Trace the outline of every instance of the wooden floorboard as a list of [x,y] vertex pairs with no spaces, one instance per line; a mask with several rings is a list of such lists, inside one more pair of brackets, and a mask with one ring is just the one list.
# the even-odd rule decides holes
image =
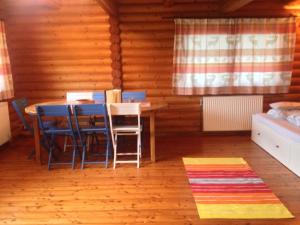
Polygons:
[[[0,149],[0,224],[24,225],[53,224],[60,225],[83,224],[87,225],[104,224],[121,224],[140,225],[144,224],[163,225],[190,225],[194,224],[211,225],[300,225],[300,178],[293,174],[276,160],[250,141],[249,136],[209,136],[191,135],[181,136],[166,136],[158,138],[157,147],[157,153],[158,163],[152,164],[146,154],[141,169],[136,169],[134,165],[120,165],[115,171],[111,168],[105,169],[99,165],[94,165],[83,170],[77,169],[73,171],[69,168],[59,168],[47,171],[46,166],[39,166],[32,160],[27,160],[27,155],[32,147],[32,141],[27,138],[20,138],[4,148]],[[197,157],[243,157],[296,217],[294,219],[274,220],[200,220],[197,214],[196,208],[181,159],[188,156]]]

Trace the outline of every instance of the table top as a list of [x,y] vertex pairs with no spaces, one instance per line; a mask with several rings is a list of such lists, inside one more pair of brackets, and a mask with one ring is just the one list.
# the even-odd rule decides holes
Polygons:
[[[86,100],[82,101],[78,101],[68,102],[64,100],[60,100],[62,101],[51,101],[38,103],[30,105],[25,108],[25,113],[32,115],[36,115],[36,106],[41,105],[66,105],[85,104],[92,104],[95,102]],[[141,104],[141,108],[142,112],[147,112],[156,111],[164,108],[168,106],[167,105],[166,103],[158,103],[142,102]]]

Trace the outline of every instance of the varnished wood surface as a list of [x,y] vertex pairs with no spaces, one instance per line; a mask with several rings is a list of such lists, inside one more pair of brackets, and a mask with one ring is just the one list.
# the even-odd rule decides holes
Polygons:
[[[69,102],[62,100],[61,101],[57,101],[45,102],[38,103],[30,105],[25,108],[25,113],[32,115],[36,115],[36,106],[41,105],[60,105],[71,104],[69,105],[76,104],[80,104],[80,101]],[[165,103],[157,103],[143,102],[145,103],[141,103],[141,111],[144,113],[151,111],[155,111],[163,109],[167,107],[167,104]],[[92,104],[93,102],[94,101],[90,101],[86,102],[83,102],[83,104]]]
[[255,0],[228,0],[224,3],[222,11],[225,12],[232,12],[237,10],[248,4],[253,1]]
[[[156,138],[155,127],[155,122],[156,112],[162,109],[167,107],[167,104],[163,103],[155,103],[155,104],[148,102],[142,102],[141,105],[142,116],[145,117],[149,117],[150,123],[150,145],[151,161],[154,162],[156,161],[155,139]],[[67,102],[64,100],[60,100],[62,101],[57,101],[45,102],[34,104],[26,107],[24,112],[34,117],[33,120],[34,139],[35,141],[35,151],[36,153],[35,157],[38,164],[42,164],[41,154],[40,137],[40,132],[38,124],[38,121],[36,117],[37,113],[36,112],[36,106],[39,105],[56,105],[73,104],[77,104],[81,103],[79,101],[71,102]],[[93,101],[88,101],[89,104]]]
[[[32,5],[40,5],[49,0],[22,0],[23,4],[19,4],[20,0],[8,0],[9,7],[5,7],[5,21],[8,45],[12,67],[13,78],[14,82],[15,96],[18,98],[24,97],[29,99],[30,104],[42,101],[64,99],[67,91],[86,91],[112,89],[112,84],[111,51],[109,15],[100,7],[96,0],[58,0],[59,4],[59,8],[35,7],[22,7],[27,2],[31,2]],[[22,125],[14,113],[11,113],[11,122],[13,135],[17,134],[21,129]]]
[[[59,0],[59,9],[36,8],[31,10],[25,7],[9,7],[5,13],[5,18],[9,51],[11,59],[15,93],[17,97],[27,97],[31,103],[54,100],[64,99],[67,91],[78,91],[110,89],[114,87],[122,87],[129,90],[146,90],[149,101],[169,103],[169,108],[157,114],[157,132],[163,133],[185,131],[202,131],[202,109],[200,104],[201,96],[174,96],[172,89],[172,72],[174,28],[174,21],[164,18],[189,17],[275,17],[293,15],[300,16],[300,6],[289,1],[273,0],[255,0],[232,13],[222,13],[223,0],[178,0],[174,1],[154,0],[117,0],[119,18],[110,18],[95,0]],[[268,110],[268,103],[276,101],[300,101],[300,49],[299,26],[297,26],[297,39],[293,72],[292,83],[289,94],[277,95],[266,95],[264,99],[264,109]],[[14,135],[22,126],[14,113],[11,120]]]
[[[143,160],[142,168],[138,169],[131,165],[119,165],[115,171],[110,165],[108,169],[95,165],[83,170],[77,169],[73,171],[69,168],[58,168],[48,172],[46,166],[41,167],[33,161],[27,160],[27,156],[33,144],[29,139],[20,139],[9,147],[0,150],[0,224],[25,225],[51,224],[62,225],[85,224],[85,225],[108,224],[140,225],[144,224],[161,225],[273,225],[300,225],[300,178],[296,176],[252,142],[248,136],[203,137],[195,135],[193,136],[173,136],[159,137],[157,142],[158,160],[157,164],[151,164],[146,156]],[[295,219],[281,220],[199,220],[196,209],[181,158],[184,156],[195,157],[244,157],[251,166],[296,217]]]

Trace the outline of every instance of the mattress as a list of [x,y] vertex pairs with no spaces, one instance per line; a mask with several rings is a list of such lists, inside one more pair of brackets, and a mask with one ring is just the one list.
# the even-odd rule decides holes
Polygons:
[[300,128],[292,124],[285,120],[279,119],[275,119],[271,117],[271,116],[264,113],[259,113],[261,114],[257,114],[253,115],[252,119],[256,121],[260,122],[267,126],[273,130],[277,133],[284,137],[289,138],[298,143],[300,143]]

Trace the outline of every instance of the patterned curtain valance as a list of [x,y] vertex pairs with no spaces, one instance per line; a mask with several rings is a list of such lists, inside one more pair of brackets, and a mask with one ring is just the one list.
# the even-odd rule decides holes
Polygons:
[[173,68],[173,87],[176,94],[182,95],[231,94],[284,93],[288,92],[291,81],[292,67],[294,56],[296,33],[296,28],[295,17],[289,18],[269,18],[209,19],[175,19],[175,35]]

